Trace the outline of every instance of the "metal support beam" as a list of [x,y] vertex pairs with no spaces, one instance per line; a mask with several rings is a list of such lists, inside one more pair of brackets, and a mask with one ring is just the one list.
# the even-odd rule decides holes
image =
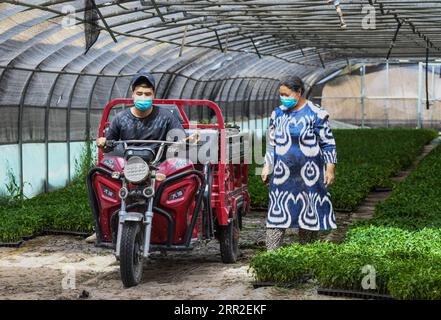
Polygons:
[[[390,97],[390,71],[389,60],[387,60],[386,63],[386,89],[387,97]],[[389,127],[389,117],[388,113],[390,105],[390,99],[388,98],[386,98],[385,112],[386,126],[387,127]]]
[[256,45],[252,37],[250,37],[250,39],[258,56],[260,59],[262,58]]
[[23,147],[23,122],[24,108],[24,104],[27,92],[32,79],[35,72],[32,72],[25,81],[25,83],[20,100],[19,105],[18,129],[18,133],[19,155],[19,184],[20,190],[24,190],[24,170]]
[[326,68],[322,57],[319,51],[317,49],[316,51],[320,60],[321,64],[323,68]]
[[219,46],[220,50],[223,51],[223,49],[221,41],[218,34],[217,30],[214,30]]
[[435,83],[435,65],[432,64],[432,80],[431,78],[432,84],[432,93],[431,97],[433,101],[436,100]]
[[184,34],[182,40],[181,46],[180,48],[179,55],[177,56],[181,57],[183,52],[183,47],[184,49],[186,39],[187,31],[187,25],[184,30]]
[[[432,84],[432,96],[431,94],[432,101],[436,101],[435,83],[435,65],[432,65],[432,80],[431,78]],[[432,126],[433,120],[433,110],[436,108],[432,108],[431,112],[430,113],[430,122]]]
[[429,97],[429,93],[428,86],[429,86],[428,82],[428,78],[429,60],[429,41],[427,41],[426,52],[426,69],[425,74],[426,92],[426,109],[429,110],[429,103],[430,105]]
[[95,2],[95,0],[87,0],[90,1],[92,5],[97,12],[105,27],[105,28],[109,33],[115,43],[117,43],[117,40],[112,30],[107,23],[104,17],[97,6]]
[[423,84],[422,75],[423,62],[419,62],[418,81],[418,104],[417,109],[418,107],[417,114],[417,128],[421,128],[422,126],[422,88]]
[[361,73],[361,94],[360,98],[361,104],[361,127],[364,128],[365,124],[365,64],[363,64],[360,69]]
[[305,54],[301,46],[300,47],[300,43],[298,46],[300,50],[302,55],[305,56]]
[[390,44],[389,50],[387,54],[386,60],[388,60],[392,51],[393,47],[395,46],[395,42],[397,38],[397,36],[402,24],[400,23],[402,22],[398,21],[398,24],[393,38]]
[[[160,10],[159,9],[158,5],[157,5],[155,0],[151,0],[151,2],[153,5],[156,11],[162,22],[166,22]],[[140,3],[145,2],[145,0],[143,1]]]
[[225,48],[224,53],[228,53],[229,39],[229,33],[227,33],[225,41]]

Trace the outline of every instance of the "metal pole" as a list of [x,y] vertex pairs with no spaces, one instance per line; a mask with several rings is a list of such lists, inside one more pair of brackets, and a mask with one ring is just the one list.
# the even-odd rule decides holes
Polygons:
[[27,92],[32,79],[35,72],[32,72],[28,77],[25,82],[24,88],[23,88],[19,104],[18,127],[18,133],[19,155],[19,183],[20,191],[24,194],[24,170],[23,147],[23,121],[25,108],[24,105]]
[[364,63],[360,69],[361,73],[361,95],[360,99],[361,101],[361,127],[364,128],[364,113],[365,107],[364,103],[365,95],[365,65]]
[[[435,92],[435,76],[434,78],[435,72],[435,66],[436,65],[432,64],[432,93],[431,95],[432,101],[436,101]],[[434,105],[433,105],[430,112],[430,127],[432,127],[433,121],[433,113]]]
[[422,71],[423,63],[421,62],[419,62],[418,84],[418,93],[417,120],[417,128],[421,128],[421,119],[422,101],[422,85],[423,81],[422,76]]
[[177,56],[181,57],[182,55],[186,40],[187,30],[187,25],[184,30],[184,32],[181,45],[179,53],[179,55]]
[[223,51],[224,51],[222,46],[222,42],[221,44],[220,38],[217,31],[215,30],[214,30],[219,46],[220,50]]
[[252,43],[257,55],[258,55],[259,59],[263,58],[262,57],[257,47],[257,46],[254,41],[252,37],[250,37],[250,39]]
[[109,33],[115,43],[117,43],[118,42],[114,34],[112,29],[110,28],[101,12],[97,6],[95,2],[95,0],[91,0],[90,2],[98,14],[105,27],[105,28]]
[[431,97],[432,95],[432,100],[436,99],[435,98],[435,85],[434,87],[435,80],[434,76],[435,70],[435,66],[436,65],[432,64],[432,92]]
[[389,127],[389,123],[388,112],[390,106],[389,102],[390,92],[390,77],[389,60],[387,60],[386,63],[386,89],[387,93],[386,104],[385,113],[386,123],[386,127]]
[[428,77],[429,59],[429,42],[427,42],[426,49],[426,63],[425,78],[425,82],[426,88],[425,86],[426,102],[426,110],[430,109],[429,108],[429,90],[428,85],[429,87],[428,81]]

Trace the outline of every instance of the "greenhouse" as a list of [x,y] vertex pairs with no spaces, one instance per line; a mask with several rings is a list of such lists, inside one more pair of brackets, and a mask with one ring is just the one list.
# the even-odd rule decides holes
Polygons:
[[1,0],[0,5],[0,235],[0,275],[0,299],[171,299],[293,300],[316,299],[441,299],[441,3],[437,1],[387,0],[192,0]]

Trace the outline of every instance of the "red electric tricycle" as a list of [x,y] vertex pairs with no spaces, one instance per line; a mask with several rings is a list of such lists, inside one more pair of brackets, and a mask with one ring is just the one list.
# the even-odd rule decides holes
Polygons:
[[[239,232],[242,226],[242,217],[248,213],[250,208],[250,199],[247,186],[248,180],[248,167],[246,159],[248,144],[248,135],[240,132],[237,128],[226,128],[221,110],[214,102],[206,100],[154,100],[153,105],[158,108],[169,108],[180,120],[187,136],[195,132],[199,133],[199,143],[185,145],[187,157],[164,157],[165,148],[176,147],[184,142],[140,140],[114,141],[107,141],[107,145],[115,148],[108,154],[98,150],[98,163],[88,174],[87,181],[90,205],[96,222],[97,245],[113,247],[120,266],[122,281],[125,287],[136,286],[142,279],[143,260],[153,251],[191,250],[196,241],[218,239],[220,243],[221,258],[224,263],[233,263],[237,260]],[[103,138],[110,124],[111,117],[119,111],[134,104],[132,99],[120,99],[112,101],[105,107],[97,135]],[[188,114],[201,114],[200,109],[206,107],[213,116],[210,124],[201,124],[190,121]],[[157,151],[151,148],[152,143],[157,146]]]

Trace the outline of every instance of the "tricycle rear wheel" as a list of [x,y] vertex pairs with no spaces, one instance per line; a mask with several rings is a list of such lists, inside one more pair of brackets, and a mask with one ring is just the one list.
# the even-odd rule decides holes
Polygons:
[[236,213],[233,218],[231,213],[230,215],[230,219],[233,219],[228,226],[218,226],[219,234],[220,247],[222,262],[225,263],[235,263],[239,254],[239,231],[238,214]]
[[138,285],[142,279],[143,267],[143,251],[144,237],[140,223],[126,223],[123,225],[122,232],[120,254],[120,269],[121,277],[124,287],[130,287]]

